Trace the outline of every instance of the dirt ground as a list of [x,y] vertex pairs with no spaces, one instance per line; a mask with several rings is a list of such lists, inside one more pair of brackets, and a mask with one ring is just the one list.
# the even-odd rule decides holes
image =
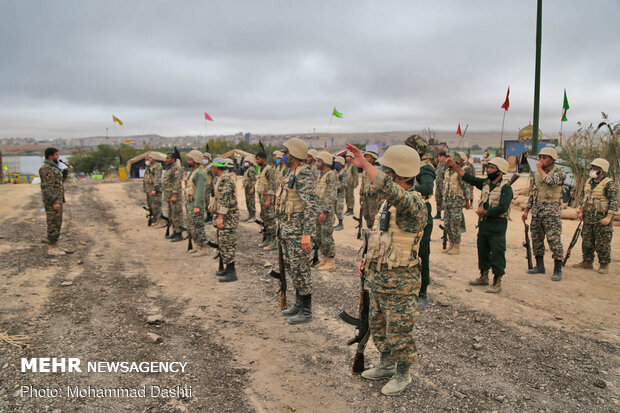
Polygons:
[[[145,412],[188,411],[341,411],[514,411],[551,412],[584,411],[605,412],[620,411],[620,341],[618,236],[613,240],[613,259],[608,276],[569,267],[580,260],[580,244],[575,248],[561,283],[550,281],[551,257],[547,254],[547,275],[527,276],[520,211],[514,209],[508,232],[507,270],[501,294],[491,295],[466,283],[477,276],[475,213],[466,210],[467,227],[460,256],[441,255],[441,233],[436,220],[432,239],[430,305],[418,313],[416,336],[420,357],[413,369],[413,383],[403,396],[390,398],[379,395],[383,382],[368,382],[349,373],[354,349],[345,345],[355,331],[334,316],[340,308],[356,314],[359,284],[355,269],[359,245],[351,216],[345,218],[345,231],[335,232],[338,271],[314,274],[314,322],[292,327],[278,313],[277,282],[265,274],[277,261],[277,253],[258,250],[259,237],[257,224],[240,223],[237,261],[238,283],[220,284],[214,275],[218,263],[210,257],[192,258],[186,254],[186,243],[171,243],[164,239],[164,230],[146,227],[140,182],[68,185],[61,244],[76,252],[62,258],[46,257],[45,220],[38,185],[0,185],[0,334],[24,335],[26,346],[12,345],[0,338],[0,412],[141,411]],[[20,373],[21,357],[79,357],[84,361],[187,361],[185,373]],[[157,384],[163,387],[192,386],[192,397],[152,398],[117,398],[21,397],[21,386],[64,388],[68,386],[135,387]],[[578,222],[564,221],[564,242],[567,246]],[[366,351],[367,367],[377,362],[378,354],[371,342]],[[161,313],[164,323],[149,324],[146,317]],[[147,333],[159,334],[162,343],[149,342]],[[526,185],[526,178],[519,179],[514,188]],[[213,227],[207,227],[208,238],[214,239]],[[244,192],[238,190],[241,206]]]

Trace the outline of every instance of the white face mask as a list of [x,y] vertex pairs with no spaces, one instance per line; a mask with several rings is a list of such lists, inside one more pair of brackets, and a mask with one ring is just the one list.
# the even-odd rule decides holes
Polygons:
[[207,165],[209,162],[209,160],[207,159],[203,159],[202,163],[205,165]]
[[598,172],[595,170],[590,170],[589,174],[590,178],[595,179],[598,177]]
[[145,163],[148,167],[150,165],[150,161],[145,161]]

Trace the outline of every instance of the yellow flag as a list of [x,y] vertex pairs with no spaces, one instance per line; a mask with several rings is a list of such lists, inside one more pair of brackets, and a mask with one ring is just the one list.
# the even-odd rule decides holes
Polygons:
[[123,125],[123,122],[119,119],[113,115],[113,122],[117,122],[119,125]]

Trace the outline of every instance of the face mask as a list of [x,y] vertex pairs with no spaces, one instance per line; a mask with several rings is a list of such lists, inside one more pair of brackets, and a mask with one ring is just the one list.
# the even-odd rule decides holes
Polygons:
[[147,166],[150,165],[150,161],[145,161],[145,163]]
[[598,174],[599,175],[598,171],[594,170],[590,170],[589,175],[590,178],[594,179],[598,178]]
[[280,159],[276,159],[276,165],[280,165],[281,161]]
[[487,173],[487,177],[492,181],[493,181],[499,176],[499,172],[497,171],[495,172],[491,172]]
[[288,157],[287,154],[283,154],[282,158],[282,162],[286,164],[287,164]]
[[340,164],[337,162],[334,163],[334,168],[337,169],[341,168],[340,167]]
[[209,160],[207,159],[203,159],[202,163],[205,165],[207,165],[209,162]]

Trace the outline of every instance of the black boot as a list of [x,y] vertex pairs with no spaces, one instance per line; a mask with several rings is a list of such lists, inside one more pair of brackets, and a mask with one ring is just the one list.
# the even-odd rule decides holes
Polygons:
[[563,261],[561,260],[554,260],[554,271],[552,276],[552,280],[555,281],[561,281],[562,279],[562,265]]
[[170,233],[171,234],[165,236],[165,238],[170,240],[170,239],[174,238],[175,234],[175,232],[174,232]]
[[544,257],[545,256],[536,256],[536,266],[531,269],[530,269],[526,272],[529,274],[545,274]]
[[354,214],[353,209],[347,209],[345,213],[344,212],[344,216],[350,216]]
[[343,224],[343,223],[342,219],[339,219],[339,221],[338,225],[334,227],[335,232],[336,231],[339,231],[344,229]]
[[428,298],[426,292],[420,292],[418,298],[418,308],[421,309],[422,309],[428,305]]
[[318,249],[315,249],[313,258],[311,262],[311,267],[315,267],[319,262]]
[[226,274],[227,268],[225,268],[221,271],[216,271],[215,275],[219,277],[221,277],[225,275]]
[[311,294],[305,296],[301,296],[302,303],[303,307],[297,314],[293,316],[288,319],[289,324],[295,325],[305,323],[311,322],[313,318],[312,310],[311,305]]
[[207,213],[206,218],[205,216],[204,222],[207,224],[212,224],[212,215],[211,213]]
[[227,265],[223,275],[218,281],[221,282],[233,282],[238,280],[235,268],[235,266],[234,262],[231,262],[231,263]]
[[303,305],[302,300],[302,298],[296,290],[296,300],[294,306],[288,309],[281,312],[281,315],[287,317],[293,316],[297,314],[301,311]]
[[441,211],[437,211],[436,215],[435,215],[434,219],[441,219]]
[[171,239],[170,237],[171,242],[178,242],[183,241],[183,237],[181,232],[175,232],[174,234],[173,232]]

